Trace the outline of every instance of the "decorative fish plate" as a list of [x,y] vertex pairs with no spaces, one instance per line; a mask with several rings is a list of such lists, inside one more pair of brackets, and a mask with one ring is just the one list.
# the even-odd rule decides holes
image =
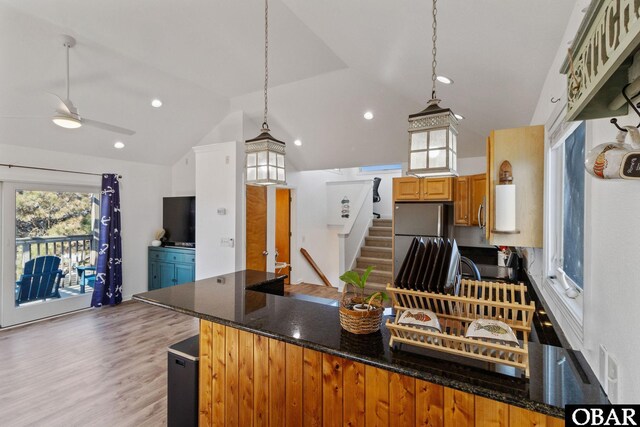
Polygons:
[[420,309],[411,309],[403,312],[400,317],[398,324],[434,330],[438,332],[442,332],[440,324],[436,314],[430,310]]
[[503,342],[518,345],[518,340],[511,327],[502,321],[490,319],[479,319],[472,322],[467,329],[465,336],[466,338],[487,339],[496,342]]

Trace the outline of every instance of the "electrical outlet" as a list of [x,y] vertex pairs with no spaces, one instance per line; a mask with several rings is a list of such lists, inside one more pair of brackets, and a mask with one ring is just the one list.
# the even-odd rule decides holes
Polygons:
[[615,358],[609,353],[607,360],[607,392],[609,399],[613,404],[618,403],[619,374],[618,364]]
[[608,374],[607,365],[608,353],[606,347],[603,345],[599,345],[599,379],[602,387],[605,393],[607,393],[607,372]]

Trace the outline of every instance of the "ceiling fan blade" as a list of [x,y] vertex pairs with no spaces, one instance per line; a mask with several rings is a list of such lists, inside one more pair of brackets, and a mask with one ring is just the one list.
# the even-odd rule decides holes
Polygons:
[[53,93],[49,92],[46,92],[49,94],[55,97],[59,102],[57,107],[56,110],[62,113],[64,113],[68,115],[73,115],[72,111],[76,111],[71,101],[66,101],[61,98],[57,95]]
[[82,118],[81,121],[84,124],[105,130],[117,133],[128,135],[133,135],[136,133],[135,131],[102,122],[84,118]]
[[0,115],[0,119],[37,119],[50,118],[47,116],[27,115]]

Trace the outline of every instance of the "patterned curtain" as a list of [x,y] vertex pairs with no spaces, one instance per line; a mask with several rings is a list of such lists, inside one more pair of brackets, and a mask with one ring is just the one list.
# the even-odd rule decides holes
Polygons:
[[102,174],[102,188],[101,192],[99,248],[95,284],[91,305],[93,307],[99,307],[106,304],[113,306],[119,304],[122,300],[122,274],[121,225],[119,183],[117,174]]

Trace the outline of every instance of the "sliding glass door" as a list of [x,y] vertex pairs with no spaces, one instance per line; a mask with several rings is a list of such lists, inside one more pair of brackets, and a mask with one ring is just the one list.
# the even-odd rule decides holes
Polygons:
[[0,325],[4,327],[39,319],[89,307],[95,279],[95,266],[97,261],[99,220],[99,188],[91,187],[4,182],[2,186],[2,277]]

